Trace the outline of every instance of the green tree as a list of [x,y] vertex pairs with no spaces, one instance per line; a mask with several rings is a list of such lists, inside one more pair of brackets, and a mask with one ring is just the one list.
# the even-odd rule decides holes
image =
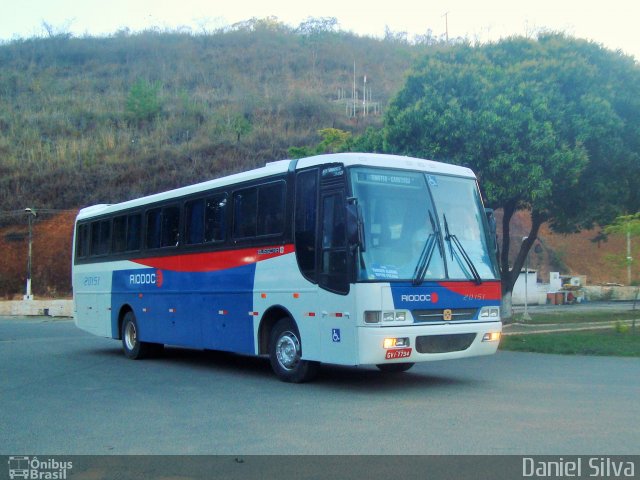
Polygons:
[[162,111],[162,102],[160,96],[160,90],[161,86],[160,82],[154,82],[152,83],[142,79],[138,79],[132,86],[126,100],[126,111],[129,119],[135,122],[140,126],[146,122],[152,122]]
[[335,153],[349,151],[353,140],[351,133],[335,128],[325,128],[318,131],[322,139],[315,147],[290,147],[288,151],[290,157],[295,158],[300,158],[308,156],[331,153]]
[[[571,232],[593,226],[594,222],[605,224],[622,211],[637,211],[640,182],[640,70],[634,59],[585,41],[554,34],[534,39],[514,38],[480,47],[461,45],[436,50],[420,61],[388,108],[385,118],[385,150],[468,165],[477,172],[488,206],[503,209],[503,234],[500,257],[505,315],[511,316],[511,292],[528,253],[537,238],[540,226],[546,221],[557,232]],[[529,211],[531,218],[531,229],[511,265],[509,254],[510,221],[517,210]]]
[[233,132],[236,136],[236,141],[239,143],[241,139],[241,136],[245,135],[251,132],[252,126],[250,122],[244,115],[238,114],[231,119],[231,128]]

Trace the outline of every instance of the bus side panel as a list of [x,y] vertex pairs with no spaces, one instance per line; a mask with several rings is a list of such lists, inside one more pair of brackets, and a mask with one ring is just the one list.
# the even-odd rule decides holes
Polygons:
[[73,277],[74,305],[74,321],[77,327],[98,336],[112,337],[112,332],[110,326],[110,318],[111,276],[109,271],[96,269],[100,265],[74,266]]
[[199,310],[202,321],[203,348],[242,353],[255,354],[253,302],[253,285],[255,276],[256,264],[249,265],[203,274],[198,281],[202,283],[196,287],[206,290]]
[[141,340],[155,343],[247,353],[254,353],[252,305],[255,264],[215,271],[175,271],[152,268],[119,271],[114,273],[114,308],[126,304],[132,306],[138,320]]
[[300,272],[294,253],[289,253],[284,255],[262,261],[257,264],[253,299],[254,309],[259,315],[255,317],[254,330],[254,335],[257,339],[261,319],[265,312],[274,307],[281,307],[288,311],[298,327],[303,347],[303,358],[310,360],[321,360],[320,335],[320,327],[321,319],[319,311],[318,294],[318,287],[304,278]]

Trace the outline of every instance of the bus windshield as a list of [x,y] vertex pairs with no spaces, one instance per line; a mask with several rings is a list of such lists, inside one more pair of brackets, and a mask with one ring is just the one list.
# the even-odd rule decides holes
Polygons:
[[351,172],[352,193],[361,207],[365,241],[360,253],[358,273],[358,281],[412,281],[415,285],[427,281],[454,280],[470,280],[480,284],[483,280],[494,280],[498,278],[496,259],[488,243],[488,226],[475,179],[388,169],[354,168]]

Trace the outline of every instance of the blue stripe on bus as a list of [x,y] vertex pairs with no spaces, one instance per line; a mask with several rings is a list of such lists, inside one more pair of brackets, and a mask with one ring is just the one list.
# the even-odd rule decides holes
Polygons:
[[128,304],[134,311],[139,327],[140,341],[255,354],[253,318],[249,313],[253,310],[253,289],[256,265],[252,264],[222,271],[208,272],[178,272],[150,268],[113,271],[112,295],[113,327],[116,333],[120,308]]

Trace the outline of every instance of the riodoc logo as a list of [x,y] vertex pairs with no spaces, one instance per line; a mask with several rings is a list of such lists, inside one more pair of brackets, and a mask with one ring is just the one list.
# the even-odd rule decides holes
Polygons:
[[64,480],[68,478],[68,471],[73,468],[73,462],[69,461],[60,461],[51,458],[43,459],[38,459],[38,457],[20,456],[10,456],[8,461],[9,477],[12,480],[17,478],[37,480]]
[[133,273],[129,275],[129,285],[133,285],[137,286],[142,285],[154,285],[157,287],[161,287],[163,283],[163,275],[162,271],[158,269],[154,272],[146,273]]
[[437,293],[432,293],[430,294],[405,294],[401,295],[401,301],[406,302],[425,302],[438,303],[438,297]]

